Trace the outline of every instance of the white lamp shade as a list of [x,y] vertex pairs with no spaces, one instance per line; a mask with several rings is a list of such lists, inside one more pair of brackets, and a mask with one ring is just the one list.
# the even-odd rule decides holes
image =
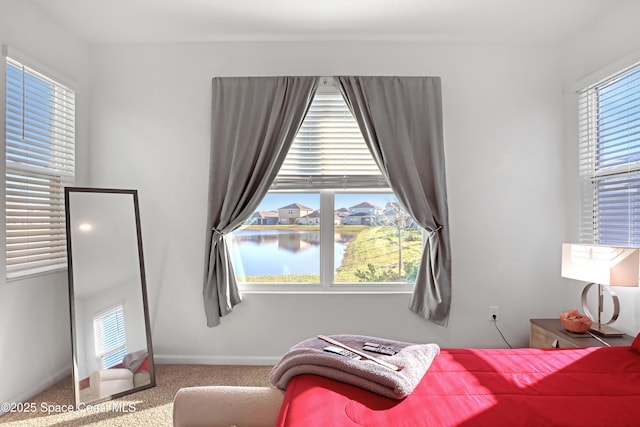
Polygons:
[[611,286],[638,286],[640,270],[640,248],[576,244],[566,243],[562,247],[562,277]]

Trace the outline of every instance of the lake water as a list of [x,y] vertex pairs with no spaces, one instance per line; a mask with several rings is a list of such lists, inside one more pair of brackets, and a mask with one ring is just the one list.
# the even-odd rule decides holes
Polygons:
[[[234,242],[246,276],[269,275],[314,274],[320,274],[320,231],[268,230],[240,230],[233,233],[235,238]],[[341,265],[346,243],[355,236],[336,233],[334,245],[334,270]],[[238,275],[243,275],[240,268],[240,264],[236,263]]]

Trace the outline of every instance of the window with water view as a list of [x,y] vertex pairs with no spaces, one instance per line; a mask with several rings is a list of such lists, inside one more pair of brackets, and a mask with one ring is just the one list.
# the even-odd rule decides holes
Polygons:
[[[271,193],[266,196],[257,210],[241,229],[234,233],[234,243],[237,255],[234,264],[239,282],[304,283],[321,283],[321,244],[327,239],[326,245],[331,246],[332,264],[330,271],[333,283],[367,283],[413,282],[422,247],[422,231],[399,205],[393,193],[338,193],[328,192],[326,197],[333,198],[334,209],[328,213],[328,220],[321,221],[320,193]],[[329,233],[322,229],[325,225],[330,228]]]

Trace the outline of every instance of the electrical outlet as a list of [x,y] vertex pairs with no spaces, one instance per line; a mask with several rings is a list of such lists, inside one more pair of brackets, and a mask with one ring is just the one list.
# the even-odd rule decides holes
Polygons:
[[489,310],[490,320],[493,321],[498,319],[498,311],[499,307],[497,306],[489,306]]

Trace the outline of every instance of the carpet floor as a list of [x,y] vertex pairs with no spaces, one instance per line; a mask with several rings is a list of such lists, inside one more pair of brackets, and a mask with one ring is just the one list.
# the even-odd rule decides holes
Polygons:
[[156,387],[151,388],[110,401],[91,406],[91,410],[63,411],[63,407],[74,406],[74,400],[71,377],[63,380],[26,402],[33,405],[35,412],[25,413],[8,413],[0,418],[0,426],[26,426],[30,427],[51,426],[95,426],[99,427],[132,426],[172,426],[173,397],[181,387],[216,385],[247,386],[269,386],[268,376],[271,366],[207,365],[156,365]]

